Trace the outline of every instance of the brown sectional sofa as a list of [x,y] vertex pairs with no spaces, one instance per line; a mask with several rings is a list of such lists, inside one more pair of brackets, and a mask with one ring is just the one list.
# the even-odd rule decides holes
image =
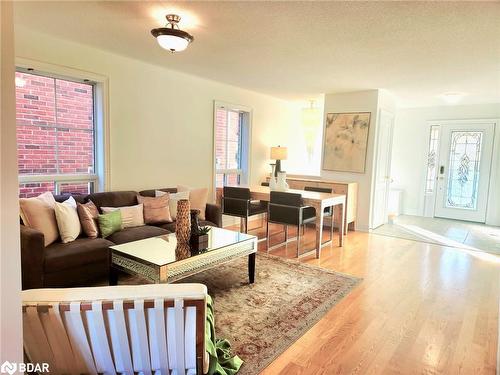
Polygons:
[[[109,259],[110,255],[109,246],[161,235],[175,231],[175,222],[156,226],[148,225],[126,229],[115,233],[105,239],[101,238],[91,239],[82,235],[75,241],[65,244],[58,242],[53,243],[45,248],[43,234],[36,230],[21,225],[21,243],[22,283],[23,289],[50,287],[91,286],[97,282],[109,279]],[[92,200],[100,210],[101,206],[114,207],[137,205],[137,195],[148,196],[155,196],[155,190],[145,190],[140,192],[128,191],[104,192],[78,196],[74,196],[76,201],[82,203]],[[200,225],[222,226],[221,210],[217,205],[207,204],[205,221],[200,221]],[[158,189],[159,190],[175,193],[177,189],[171,188]],[[68,196],[54,196],[60,202],[66,200]]]

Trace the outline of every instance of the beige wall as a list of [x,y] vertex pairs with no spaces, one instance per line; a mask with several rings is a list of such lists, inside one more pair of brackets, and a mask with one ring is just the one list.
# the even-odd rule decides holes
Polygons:
[[0,154],[1,169],[0,174],[1,187],[0,194],[0,229],[1,233],[0,276],[1,299],[0,304],[0,364],[5,361],[18,362],[22,361],[22,345],[20,293],[21,286],[18,201],[16,135],[15,118],[14,56],[12,9],[12,3],[1,1],[0,6],[1,44],[0,67],[0,119],[1,123]]
[[[291,105],[285,101],[239,88],[188,75],[107,52],[16,27],[16,56],[87,71],[106,76],[109,80],[110,155],[110,182],[108,189],[139,189],[187,184],[194,186],[212,186],[213,160],[213,101],[217,100],[251,107],[253,111],[251,161],[251,183],[259,183],[265,174],[269,172],[269,147],[280,142],[291,116]],[[165,52],[165,65],[177,56]]]
[[328,94],[325,96],[324,111],[324,120],[328,113],[357,112],[371,112],[370,126],[369,131],[365,173],[356,173],[340,172],[321,170],[321,177],[329,180],[353,182],[358,182],[359,186],[358,197],[357,226],[360,230],[368,230],[370,226],[370,216],[371,190],[373,163],[374,145],[376,130],[379,90],[362,91],[334,94]]

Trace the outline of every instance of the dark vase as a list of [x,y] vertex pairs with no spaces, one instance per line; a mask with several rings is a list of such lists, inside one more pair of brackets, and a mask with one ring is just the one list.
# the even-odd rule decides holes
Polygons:
[[200,212],[200,210],[196,209],[192,209],[190,213],[191,229],[191,237],[193,237],[199,235],[199,220],[198,216]]

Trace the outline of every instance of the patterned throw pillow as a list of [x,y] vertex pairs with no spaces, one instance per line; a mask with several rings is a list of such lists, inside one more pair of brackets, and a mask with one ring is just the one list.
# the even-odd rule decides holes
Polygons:
[[122,216],[120,210],[116,210],[106,214],[98,215],[98,219],[99,227],[102,238],[105,238],[118,231],[122,230]]
[[99,228],[98,230],[97,220],[99,212],[95,204],[91,201],[84,204],[77,203],[77,210],[81,225],[86,236],[90,238],[97,238],[99,234]]
[[159,197],[144,197],[139,195],[137,196],[138,202],[144,206],[144,220],[146,224],[159,224],[172,222],[169,206],[169,193]]

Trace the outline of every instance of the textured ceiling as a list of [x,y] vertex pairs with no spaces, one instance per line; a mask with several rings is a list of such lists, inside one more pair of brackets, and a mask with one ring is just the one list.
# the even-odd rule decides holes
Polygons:
[[[457,91],[468,93],[463,102],[500,102],[500,2],[238,2],[52,2],[16,2],[15,9],[16,23],[29,28],[177,70],[287,99],[303,99],[325,93],[381,88],[389,90],[396,95],[404,107],[443,103],[437,96],[444,92]],[[193,34],[196,40],[186,51],[173,55],[161,49],[150,34],[150,29],[164,24],[163,16],[174,9],[182,16],[181,27]]]

